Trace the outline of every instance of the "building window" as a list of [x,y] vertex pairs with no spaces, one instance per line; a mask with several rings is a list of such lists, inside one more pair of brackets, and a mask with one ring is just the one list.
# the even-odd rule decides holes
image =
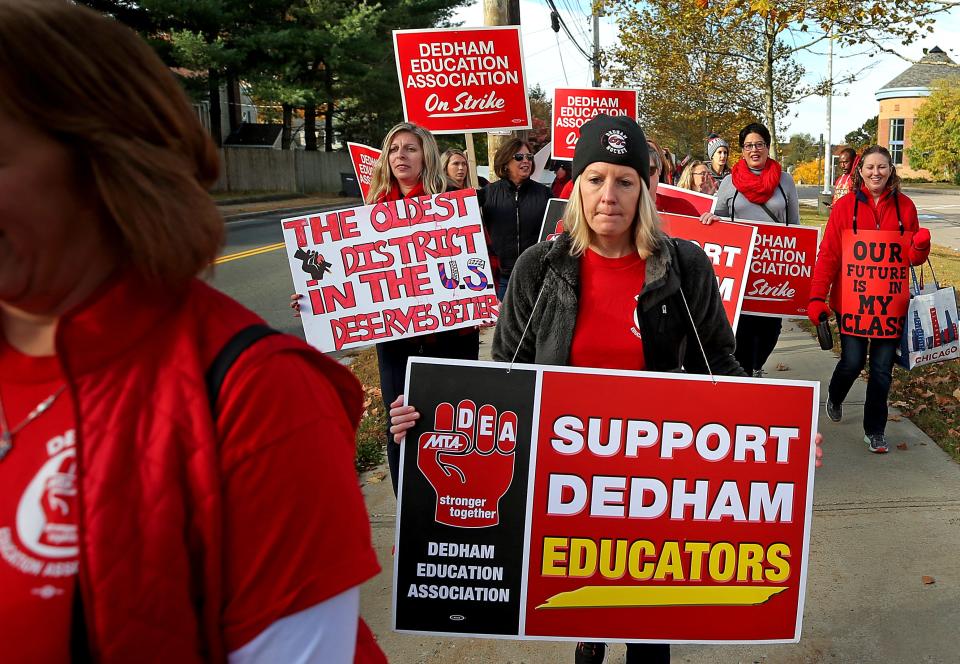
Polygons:
[[903,161],[904,129],[904,119],[891,119],[889,133],[889,147],[892,159],[894,165],[901,165]]

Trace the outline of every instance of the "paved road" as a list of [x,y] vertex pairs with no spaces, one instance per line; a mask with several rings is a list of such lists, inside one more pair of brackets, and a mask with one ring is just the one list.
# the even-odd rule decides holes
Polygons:
[[[280,224],[281,219],[299,214],[297,210],[288,210],[280,212],[267,212],[228,221],[226,243],[209,282],[263,317],[275,329],[303,337],[301,322],[292,316],[288,304],[288,298],[293,288],[285,251],[282,246],[283,239]],[[310,208],[309,212],[341,206],[329,206],[325,208]]]

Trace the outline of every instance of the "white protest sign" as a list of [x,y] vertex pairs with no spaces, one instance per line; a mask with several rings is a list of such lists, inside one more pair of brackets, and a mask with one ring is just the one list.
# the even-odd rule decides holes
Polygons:
[[301,302],[301,314],[307,342],[324,352],[362,346],[376,342],[409,337],[495,322],[499,309],[475,191],[468,189],[341,210],[309,214],[281,220],[295,291],[307,295]]

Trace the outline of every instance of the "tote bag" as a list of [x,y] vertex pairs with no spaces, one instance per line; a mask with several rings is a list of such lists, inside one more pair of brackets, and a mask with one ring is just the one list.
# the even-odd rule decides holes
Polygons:
[[911,266],[912,285],[911,290],[911,298],[908,308],[897,362],[907,369],[960,358],[960,336],[958,328],[960,322],[954,287],[940,287],[928,259],[934,283],[930,286],[924,286],[922,276],[919,282],[915,271]]

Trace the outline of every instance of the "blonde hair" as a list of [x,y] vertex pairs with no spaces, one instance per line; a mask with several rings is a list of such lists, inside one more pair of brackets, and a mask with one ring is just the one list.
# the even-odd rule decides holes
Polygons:
[[678,188],[700,191],[694,188],[693,177],[693,170],[698,166],[702,166],[707,167],[705,163],[699,160],[693,160],[685,167],[677,184]]
[[441,154],[441,170],[443,174],[450,182],[453,186],[460,187],[448,173],[448,169],[449,163],[453,156],[460,156],[467,162],[464,182],[463,187],[470,187],[470,173],[469,160],[465,151],[455,148],[449,148]]
[[67,147],[74,155],[77,172],[86,177],[102,211],[101,220],[110,235],[118,238],[120,256],[152,283],[172,286],[181,285],[211,264],[222,244],[224,223],[207,190],[216,180],[220,166],[216,149],[175,77],[148,45],[130,29],[87,8],[70,3],[39,0],[0,0],[0,111],[15,121],[40,131]]
[[[646,183],[639,178],[641,186],[637,212],[632,225],[633,241],[638,254],[644,258],[648,257],[659,248],[662,235],[659,218]],[[580,192],[580,180],[582,176],[578,176],[574,182],[572,192],[564,213],[563,222],[564,229],[572,239],[571,256],[581,256],[591,244],[592,233],[583,210],[583,204]]]
[[854,190],[858,190],[863,186],[864,182],[862,171],[866,157],[875,154],[879,154],[886,159],[890,168],[890,175],[885,187],[896,193],[900,193],[901,183],[901,178],[898,174],[890,152],[885,147],[878,145],[873,145],[866,148],[854,163],[853,169],[854,175],[853,182]]
[[388,193],[396,179],[393,175],[389,163],[389,147],[398,133],[406,132],[414,134],[419,140],[423,154],[423,167],[419,178],[426,194],[431,195],[444,192],[447,188],[447,177],[440,167],[440,157],[436,140],[428,130],[411,123],[403,122],[394,126],[387,134],[383,142],[380,156],[374,165],[370,188],[367,199],[368,204],[376,202]]

